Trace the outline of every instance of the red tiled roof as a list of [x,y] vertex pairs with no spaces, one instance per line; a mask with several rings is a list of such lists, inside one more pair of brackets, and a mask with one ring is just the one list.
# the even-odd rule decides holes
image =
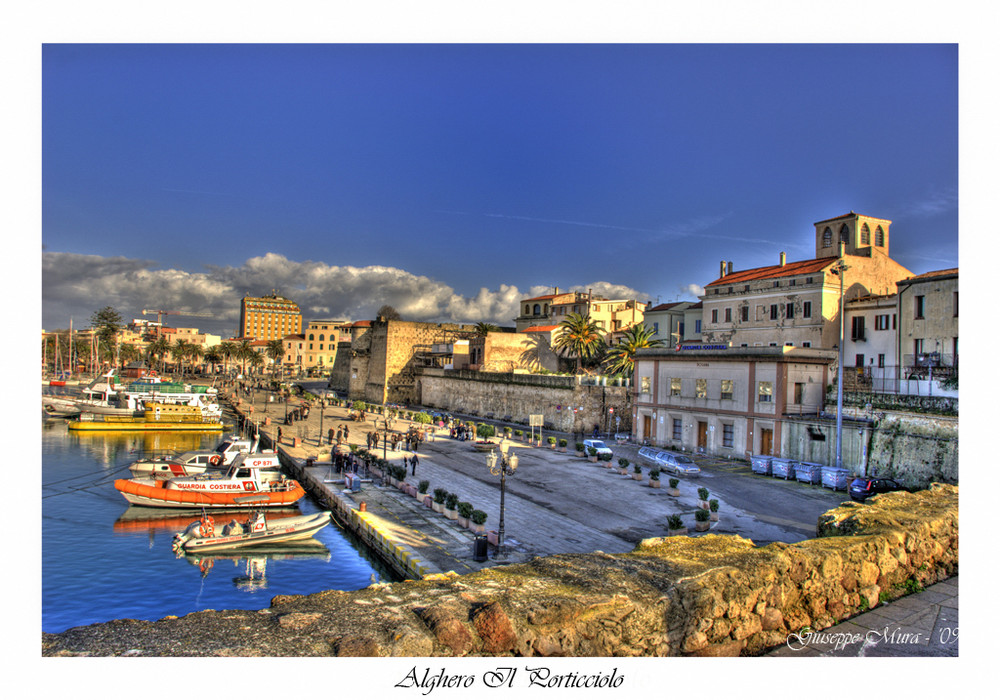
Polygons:
[[559,325],[543,326],[533,326],[526,329],[522,332],[526,333],[533,332],[549,332],[558,328],[560,326]]
[[735,271],[710,283],[706,287],[717,286],[747,282],[757,280],[792,276],[819,272],[836,261],[838,257],[829,257],[789,263],[782,265],[775,265],[741,271]]
[[351,327],[370,327],[372,322],[369,319],[364,321],[358,321],[351,324]]
[[648,309],[646,309],[646,313],[661,311],[669,310],[669,309],[687,302],[674,302],[672,303],[664,303]]
[[958,268],[952,268],[941,270],[928,272],[906,278],[899,283],[903,284],[915,281],[920,281],[931,278],[955,275],[956,277],[958,274]]
[[545,295],[528,299],[524,299],[523,301],[530,301],[549,300],[561,295],[562,294],[548,294],[550,295]]

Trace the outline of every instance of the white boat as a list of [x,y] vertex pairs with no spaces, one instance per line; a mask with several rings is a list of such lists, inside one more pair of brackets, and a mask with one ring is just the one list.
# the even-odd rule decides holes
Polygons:
[[252,511],[246,521],[241,522],[234,519],[217,530],[213,518],[205,513],[200,519],[189,524],[183,532],[176,533],[173,540],[173,550],[187,553],[220,551],[308,539],[332,522],[330,511],[278,519],[269,522],[263,511]]
[[[240,453],[253,453],[258,449],[259,439],[252,440],[236,434],[228,435],[214,450],[201,450],[137,460],[129,467],[131,474],[135,477],[171,478],[202,473],[213,467],[228,467]],[[280,464],[276,466],[280,469]]]
[[78,416],[82,411],[77,401],[63,396],[42,395],[42,407],[43,413],[47,416],[55,418],[66,418]]

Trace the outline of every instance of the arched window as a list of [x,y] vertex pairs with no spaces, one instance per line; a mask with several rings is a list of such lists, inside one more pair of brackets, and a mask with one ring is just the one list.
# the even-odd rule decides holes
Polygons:
[[876,228],[875,237],[875,245],[878,247],[884,247],[885,243],[884,238],[884,233],[881,226]]
[[324,339],[324,334],[320,334],[319,337],[319,341],[323,341]]
[[866,222],[862,227],[861,234],[861,245],[871,245],[871,237],[870,230]]
[[530,305],[528,305],[526,304],[524,313],[526,314],[524,315],[529,315],[530,313]]
[[850,242],[850,231],[846,224],[843,224],[840,229],[839,234],[839,242],[847,244]]
[[541,311],[541,308],[539,304],[535,304],[533,308],[533,314],[536,315],[540,315]]
[[314,340],[314,335],[312,334],[309,335],[309,339],[310,341]]
[[827,248],[832,247],[832,242],[833,236],[832,231],[828,226],[824,231],[822,235],[822,247]]

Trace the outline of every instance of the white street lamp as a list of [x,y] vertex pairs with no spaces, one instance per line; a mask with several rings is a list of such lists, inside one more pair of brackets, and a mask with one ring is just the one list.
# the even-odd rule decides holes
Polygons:
[[496,557],[506,557],[506,549],[504,544],[505,512],[505,480],[508,475],[513,475],[517,468],[519,459],[512,449],[509,453],[492,450],[486,456],[487,465],[492,475],[501,477],[501,492],[499,526]]

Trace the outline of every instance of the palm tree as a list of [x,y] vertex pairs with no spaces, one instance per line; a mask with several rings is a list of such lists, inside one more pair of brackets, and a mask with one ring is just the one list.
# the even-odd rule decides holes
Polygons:
[[603,336],[604,330],[588,315],[573,313],[561,322],[555,332],[552,347],[557,353],[577,358],[577,373],[582,372],[582,363],[584,359],[589,359],[601,353],[605,344]]
[[608,351],[607,368],[613,374],[632,375],[634,371],[634,360],[637,349],[659,347],[664,345],[664,340],[654,338],[654,331],[643,324],[636,324],[629,328],[623,335],[620,341]]
[[219,350],[220,346],[216,345],[206,350],[203,356],[206,362],[212,366],[212,371],[214,374],[217,370],[217,365],[223,362],[223,357],[221,351]]
[[279,361],[283,356],[285,351],[283,341],[280,339],[273,339],[267,343],[265,350],[266,355],[272,360],[273,366],[273,373],[276,373],[280,365]]
[[220,354],[221,354],[225,365],[224,370],[228,374],[229,367],[228,366],[230,361],[236,357],[237,350],[237,346],[234,342],[225,341],[218,346]]
[[160,336],[146,346],[146,354],[147,360],[151,362],[155,359],[159,361],[161,375],[163,371],[166,353],[170,351],[171,347],[170,341],[164,336]]
[[481,337],[486,337],[487,334],[491,332],[496,332],[500,330],[498,325],[486,322],[479,322],[475,324],[475,335]]
[[138,361],[142,355],[141,349],[134,344],[127,343],[120,346],[118,350],[118,355],[120,366],[123,367],[127,366],[130,362]]
[[242,373],[246,376],[246,365],[247,361],[251,361],[253,356],[258,355],[251,345],[250,340],[242,339],[236,347],[234,355],[236,359],[240,360],[242,364]]
[[184,362],[188,356],[192,344],[188,341],[180,338],[179,337],[171,349],[171,353],[173,357],[179,364],[181,379],[184,375]]
[[194,369],[193,365],[197,363],[205,354],[205,350],[202,345],[195,343],[191,343],[187,353],[188,358],[192,361],[192,370]]

